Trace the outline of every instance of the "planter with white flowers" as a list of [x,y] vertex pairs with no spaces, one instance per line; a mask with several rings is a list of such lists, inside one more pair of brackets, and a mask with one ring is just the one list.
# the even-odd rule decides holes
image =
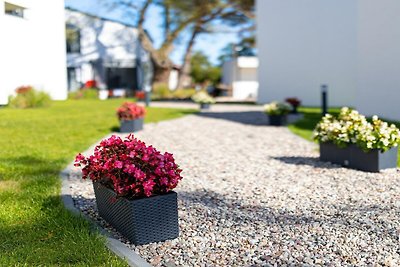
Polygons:
[[146,112],[144,107],[140,106],[135,103],[131,102],[126,102],[120,106],[117,110],[117,116],[120,121],[120,132],[123,133],[130,133],[139,131],[143,129],[143,123],[144,117]]
[[82,167],[82,179],[91,178],[93,184],[99,215],[103,218],[119,232],[134,244],[139,245],[162,241],[179,237],[177,194],[173,190],[181,179],[181,170],[175,162],[172,154],[166,152],[162,154],[154,148],[137,139],[132,134],[123,140],[119,137],[113,136],[104,140],[95,148],[94,154],[88,157],[78,154],[75,161],[75,166]]
[[287,123],[287,117],[288,113],[292,110],[291,106],[285,103],[275,101],[268,104],[264,105],[264,110],[267,115],[268,115],[269,121],[269,125],[275,126],[279,126],[286,125]]
[[319,123],[314,131],[314,139],[320,143],[320,160],[327,161],[347,167],[364,171],[374,172],[378,172],[383,169],[394,168],[397,166],[398,147],[400,140],[400,130],[393,124],[389,124],[380,120],[377,116],[373,116],[371,123],[362,115],[356,111],[345,107],[341,109],[340,114],[336,117],[329,114],[325,115]]
[[209,109],[211,105],[216,103],[215,99],[209,95],[206,91],[200,91],[193,95],[191,99],[195,102],[199,104],[200,104],[200,109],[202,110]]

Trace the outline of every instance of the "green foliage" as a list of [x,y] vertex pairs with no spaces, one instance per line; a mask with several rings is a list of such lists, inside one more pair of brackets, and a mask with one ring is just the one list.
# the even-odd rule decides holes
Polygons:
[[[120,126],[114,112],[126,100],[118,99],[112,99],[106,101],[90,100],[54,102],[48,109],[33,109],[28,112],[24,110],[7,108],[0,109],[0,262],[0,266],[127,266],[127,263],[123,261],[113,254],[105,247],[103,238],[90,230],[90,224],[83,219],[72,215],[64,209],[60,196],[60,185],[59,172],[72,160],[77,153],[84,150],[110,132],[112,128]],[[145,121],[150,122],[176,118],[195,111],[185,109],[149,108]]]
[[85,88],[74,92],[70,92],[68,95],[68,99],[98,99],[98,89],[96,88]]
[[266,114],[271,115],[285,115],[289,113],[292,108],[291,107],[289,104],[281,102],[271,102],[271,103],[264,105],[264,110]]
[[177,99],[184,100],[189,99],[196,93],[196,89],[192,88],[188,88],[186,89],[177,89],[173,91],[172,92],[174,98]]
[[172,100],[174,99],[179,100],[183,100],[190,99],[196,92],[196,90],[192,88],[190,89],[177,89],[173,91],[169,89],[167,84],[161,83],[160,84],[156,84],[153,89],[152,95],[152,99],[155,100],[168,100],[168,99]]
[[321,143],[331,142],[340,147],[345,147],[351,144],[355,144],[363,150],[368,151],[372,149],[378,149],[383,152],[397,146],[400,142],[400,130],[393,124],[389,124],[379,119],[378,116],[373,116],[372,122],[368,122],[365,116],[359,113],[358,111],[343,107],[337,117],[327,113],[317,125],[314,132],[314,138]]
[[201,52],[196,52],[192,55],[191,64],[191,76],[194,82],[198,84],[205,84],[203,83],[209,82],[214,85],[218,84],[221,78],[222,73],[221,72],[221,68],[219,67],[212,66],[207,57]]
[[152,97],[154,99],[171,99],[172,97],[172,93],[169,89],[168,84],[162,83],[158,83],[153,86]]
[[[322,118],[321,112],[322,112],[321,108],[313,107],[300,107],[298,111],[304,114],[304,118],[288,126],[289,130],[303,138],[312,142],[313,138],[313,131],[318,123]],[[332,108],[327,111],[333,115],[338,115],[341,109],[337,108]],[[398,165],[400,168],[400,151],[399,149]],[[398,127],[400,127],[400,122],[390,122],[395,124]]]
[[202,104],[214,104],[216,102],[214,98],[209,95],[206,91],[203,90],[196,93],[196,94],[192,96],[192,100],[197,103]]
[[50,105],[51,101],[50,95],[45,92],[36,90],[32,88],[30,88],[30,89],[16,94],[16,96],[11,96],[9,100],[9,105],[14,108],[19,108],[23,109],[27,108],[31,108],[46,107]]

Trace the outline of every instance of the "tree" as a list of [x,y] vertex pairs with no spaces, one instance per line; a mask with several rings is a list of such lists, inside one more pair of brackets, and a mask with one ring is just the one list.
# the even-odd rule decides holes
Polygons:
[[191,64],[191,72],[190,74],[194,82],[203,86],[203,87],[210,83],[214,85],[218,84],[220,80],[221,76],[221,68],[212,65],[209,61],[207,57],[203,53],[198,51],[194,53],[191,59],[190,66]]
[[[190,85],[191,77],[190,75],[191,71],[191,61],[192,51],[195,41],[199,34],[204,33],[213,33],[212,23],[216,22],[216,24],[222,23],[226,23],[231,26],[246,25],[247,23],[254,24],[254,22],[249,22],[254,19],[254,0],[239,0],[217,1],[200,1],[198,4],[194,0],[194,4],[202,15],[199,15],[199,19],[194,24],[191,31],[191,38],[190,38],[184,55],[183,64],[180,71],[178,83],[178,89]],[[184,2],[189,3],[192,1],[181,1]],[[215,14],[210,16],[209,14]]]
[[[125,13],[129,14],[134,13],[138,15],[137,26],[139,35],[139,39],[144,49],[149,52],[154,68],[154,72],[153,83],[167,83],[169,78],[169,74],[173,64],[169,56],[174,47],[175,43],[183,31],[190,29],[192,38],[189,41],[182,70],[187,74],[190,67],[190,61],[191,51],[195,40],[199,33],[207,32],[207,25],[216,20],[227,21],[234,24],[234,21],[242,21],[247,16],[240,10],[245,10],[243,3],[250,0],[192,0],[188,1],[176,0],[145,0],[138,3],[138,0],[113,0],[114,7],[122,8]],[[152,5],[156,5],[162,9],[164,39],[160,47],[155,48],[149,36],[144,28],[144,24],[146,20],[146,14],[148,10]]]

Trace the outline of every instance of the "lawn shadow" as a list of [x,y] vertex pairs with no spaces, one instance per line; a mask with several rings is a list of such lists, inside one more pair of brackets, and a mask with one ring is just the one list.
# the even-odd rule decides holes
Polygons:
[[115,132],[119,133],[120,131],[120,127],[118,126],[112,126],[110,129],[111,132],[115,133]]
[[231,112],[212,112],[204,111],[206,112],[202,112],[195,114],[202,117],[220,119],[239,123],[247,125],[260,126],[267,126],[268,124],[268,118],[265,113],[264,113],[260,111],[253,111]]
[[21,156],[17,157],[0,158],[0,162],[6,166],[15,166],[16,172],[22,172],[28,179],[32,176],[41,175],[58,175],[59,171],[58,167],[66,161],[63,159],[51,160],[51,161],[31,156]]
[[342,166],[328,162],[321,161],[318,157],[314,157],[294,156],[283,156],[281,157],[271,157],[271,159],[279,160],[280,161],[287,164],[298,165],[306,165],[318,168],[333,169],[342,168]]

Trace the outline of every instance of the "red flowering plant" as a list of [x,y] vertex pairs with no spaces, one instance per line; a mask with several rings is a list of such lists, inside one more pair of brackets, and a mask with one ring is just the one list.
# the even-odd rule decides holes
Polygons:
[[140,100],[144,100],[146,97],[146,92],[142,91],[137,91],[135,94],[135,98],[139,99]]
[[291,114],[292,112],[292,114],[296,114],[298,113],[297,110],[301,103],[301,102],[298,98],[294,97],[289,97],[291,98],[286,98],[285,101],[286,102],[290,104],[292,108]]
[[104,140],[96,147],[93,155],[86,157],[81,154],[76,155],[75,166],[82,167],[82,175],[83,179],[89,178],[93,181],[97,181],[114,190],[119,197],[135,198],[148,197],[155,195],[165,194],[175,188],[180,180],[182,179],[181,174],[182,171],[175,162],[172,154],[166,152],[163,154],[151,146],[146,146],[146,144],[136,138],[131,134],[124,140],[114,135],[109,138]]
[[33,90],[33,87],[31,86],[21,86],[19,87],[14,91],[18,94],[24,94],[29,92]]
[[301,103],[301,102],[298,98],[292,97],[288,98],[286,98],[285,101],[291,105],[293,106],[291,107],[298,107]]
[[137,119],[142,118],[144,117],[146,112],[144,107],[140,106],[135,103],[131,102],[126,102],[120,106],[117,110],[117,115],[120,121],[121,120],[133,120]]

